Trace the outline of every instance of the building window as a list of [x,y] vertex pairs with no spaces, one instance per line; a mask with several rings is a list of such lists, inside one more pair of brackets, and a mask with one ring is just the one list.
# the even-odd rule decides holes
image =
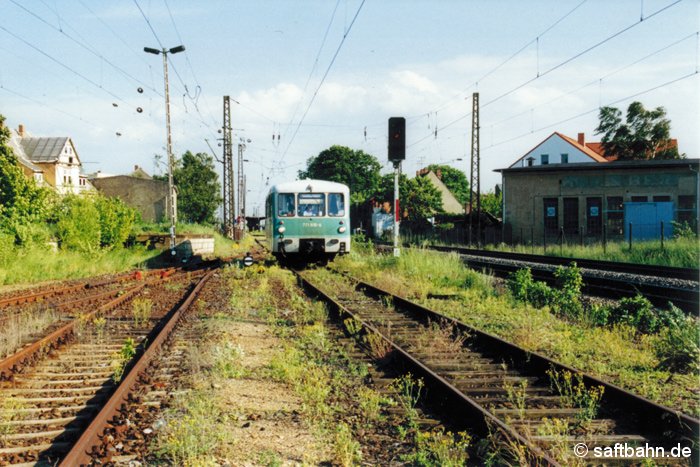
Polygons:
[[549,155],[547,154],[542,154],[541,157],[541,165],[545,165],[549,164]]
[[564,164],[568,163],[568,154],[564,153],[562,153],[561,156],[561,163]]
[[597,236],[602,233],[602,197],[591,197],[586,199],[587,235]]
[[670,202],[671,200],[671,196],[669,195],[656,195],[652,197],[654,203],[655,202]]
[[578,234],[579,226],[579,200],[577,197],[563,198],[563,223],[564,233],[568,236],[573,236]]
[[678,195],[677,216],[677,221],[680,223],[687,223],[692,226],[696,222],[697,214],[696,200],[695,196],[691,195]]
[[607,231],[609,235],[622,235],[624,226],[624,213],[623,196],[607,196]]
[[73,157],[69,157],[69,164],[73,164]]
[[558,198],[543,198],[544,218],[544,223],[545,233],[550,235],[554,234],[555,236],[558,232]]
[[63,184],[66,184],[67,182],[67,177],[65,174],[63,177]]
[[527,160],[527,166],[530,167],[534,165],[534,158],[532,157],[528,157]]
[[631,201],[634,202],[646,202],[648,201],[648,197],[646,196],[637,195],[635,196],[631,196]]

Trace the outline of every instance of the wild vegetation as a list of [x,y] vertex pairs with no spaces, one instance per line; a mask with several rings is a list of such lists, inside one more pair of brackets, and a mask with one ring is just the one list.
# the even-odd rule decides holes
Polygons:
[[587,259],[678,267],[697,268],[700,261],[700,247],[697,236],[682,225],[677,228],[677,235],[672,239],[665,239],[663,247],[659,241],[634,242],[631,250],[625,241],[608,242],[604,248],[602,244],[596,244],[583,246],[570,244],[550,246],[545,250],[542,246],[522,245],[513,246],[505,244],[493,245],[485,248],[502,251],[511,251],[519,253],[547,255],[569,258]]
[[[498,286],[495,279],[465,268],[458,256],[418,249],[403,249],[399,258],[374,252],[369,243],[354,243],[351,254],[336,259],[334,266],[376,284],[389,291],[409,298],[482,330],[493,333],[528,349],[545,354],[563,363],[596,375],[655,401],[697,415],[699,405],[697,373],[698,332],[697,321],[693,318],[681,318],[671,307],[666,313],[655,310],[653,315],[659,317],[652,324],[645,306],[635,307],[632,303],[641,303],[637,298],[624,301],[604,312],[597,307],[582,307],[577,289],[578,280],[573,269],[559,274],[565,286],[558,288],[551,288],[532,282],[526,272],[520,271],[511,285],[505,288]],[[433,299],[431,294],[438,294],[449,299]],[[639,323],[647,323],[648,329],[638,328]],[[542,296],[552,299],[551,304],[542,300]],[[320,276],[328,273],[317,271]]]

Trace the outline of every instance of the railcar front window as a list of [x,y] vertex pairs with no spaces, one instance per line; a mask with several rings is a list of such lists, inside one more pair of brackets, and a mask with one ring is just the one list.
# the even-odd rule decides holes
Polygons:
[[283,217],[291,217],[295,215],[295,195],[292,193],[280,193],[278,196],[278,216]]
[[325,195],[321,193],[300,193],[298,196],[298,205],[297,212],[298,216],[307,217],[319,217],[324,216],[325,200]]
[[332,217],[341,217],[345,215],[344,197],[342,193],[330,193],[328,196],[328,215]]

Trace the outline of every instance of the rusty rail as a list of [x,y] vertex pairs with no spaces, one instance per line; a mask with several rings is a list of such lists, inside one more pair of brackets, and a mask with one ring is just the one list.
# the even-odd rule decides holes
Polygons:
[[[12,355],[0,361],[0,381],[10,378],[16,368],[68,340],[73,333],[78,320],[73,320],[40,340],[24,348]],[[129,289],[122,295],[110,301],[84,317],[84,319],[89,319],[100,314],[113,309],[128,300],[145,287],[145,284],[140,284]]]
[[63,467],[83,465],[88,465],[94,462],[94,457],[102,457],[101,448],[105,442],[104,437],[105,432],[109,429],[111,420],[117,416],[122,406],[126,404],[130,395],[139,384],[139,376],[143,373],[158,354],[163,344],[168,338],[182,316],[214,273],[213,269],[201,279],[183,302],[175,311],[170,314],[166,323],[120,383],[113,394],[60,463]]

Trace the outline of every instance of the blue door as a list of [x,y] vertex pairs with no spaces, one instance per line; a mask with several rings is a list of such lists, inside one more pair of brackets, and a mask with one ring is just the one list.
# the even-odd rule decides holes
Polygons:
[[663,222],[664,238],[670,238],[673,234],[674,206],[674,202],[626,202],[624,205],[624,232],[625,238],[629,238],[630,223],[632,230],[632,238],[635,240],[646,240],[659,239],[661,236],[661,222]]

